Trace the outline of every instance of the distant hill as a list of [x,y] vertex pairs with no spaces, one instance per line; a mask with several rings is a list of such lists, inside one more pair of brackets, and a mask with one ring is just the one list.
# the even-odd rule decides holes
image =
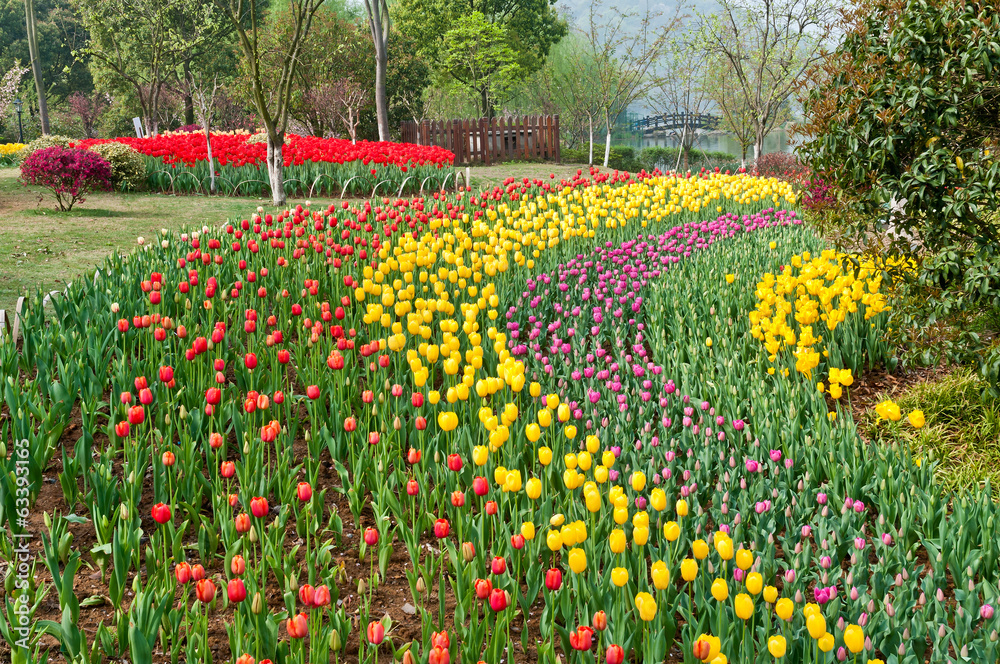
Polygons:
[[[578,21],[586,20],[587,13],[591,4],[591,0],[559,0],[557,6],[560,13]],[[683,4],[682,14],[687,15],[693,18],[698,13],[710,13],[718,8],[717,0],[686,0]],[[651,8],[661,11],[665,17],[674,15],[677,7],[677,2],[672,0],[653,0],[649,3]],[[637,11],[644,11],[645,5],[634,0],[606,0],[605,6],[627,6]]]

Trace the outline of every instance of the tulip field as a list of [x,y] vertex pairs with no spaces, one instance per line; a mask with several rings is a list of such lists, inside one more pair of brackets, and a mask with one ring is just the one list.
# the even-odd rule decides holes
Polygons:
[[[287,195],[396,195],[436,190],[452,184],[454,155],[443,148],[402,143],[360,141],[354,145],[349,140],[288,134],[283,152],[285,189]],[[210,179],[208,142],[202,132],[175,132],[143,138],[121,137],[112,140],[132,146],[145,158],[149,189],[174,193],[208,192]],[[228,195],[263,196],[270,192],[266,168],[266,142],[249,142],[251,135],[243,133],[212,133],[211,146],[218,190]],[[73,143],[75,147],[86,148],[110,141],[106,139],[88,139]]]
[[[0,336],[1,556],[7,570],[0,628],[4,661],[322,663],[769,663],[917,664],[997,661],[1000,540],[991,492],[951,496],[935,485],[932,464],[897,446],[868,445],[860,438],[849,407],[852,384],[873,367],[894,365],[885,337],[892,291],[876,266],[834,253],[800,220],[791,184],[744,174],[633,175],[592,172],[562,182],[514,180],[492,190],[254,212],[218,226],[149,238],[42,306],[40,294],[27,308],[18,340]],[[881,427],[923,426],[922,414],[880,404]]]

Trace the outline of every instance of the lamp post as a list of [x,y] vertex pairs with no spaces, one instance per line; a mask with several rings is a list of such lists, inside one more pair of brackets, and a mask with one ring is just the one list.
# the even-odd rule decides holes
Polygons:
[[14,102],[15,109],[18,117],[19,133],[19,143],[23,143],[23,129],[21,117],[22,117],[22,112],[23,102],[20,98],[16,98]]

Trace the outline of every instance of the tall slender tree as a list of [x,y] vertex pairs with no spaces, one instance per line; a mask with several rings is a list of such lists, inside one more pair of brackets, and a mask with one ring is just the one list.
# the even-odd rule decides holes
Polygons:
[[[266,50],[262,32],[266,0],[213,0],[223,10],[236,33],[242,52],[252,100],[267,133],[267,165],[273,205],[281,207],[285,202],[283,171],[283,146],[288,123],[296,70],[302,50],[314,17],[324,0],[289,0],[288,11],[291,23],[290,36],[273,50]],[[267,79],[263,73],[268,67],[280,72],[275,85],[266,84]]]
[[388,0],[364,0],[368,25],[375,49],[375,58],[376,70],[374,91],[379,139],[387,142],[390,138],[388,120],[388,111],[386,89],[386,79],[388,64],[388,48],[391,23],[389,12]]
[[30,63],[37,95],[40,124],[42,133],[46,135],[50,133],[46,89],[43,81],[40,57],[36,31],[37,25],[34,0],[24,0],[27,32],[27,40],[29,49]]

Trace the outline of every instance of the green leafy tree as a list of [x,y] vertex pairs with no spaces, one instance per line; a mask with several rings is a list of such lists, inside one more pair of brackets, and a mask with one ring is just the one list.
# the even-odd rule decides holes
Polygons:
[[481,13],[475,12],[458,19],[446,35],[447,47],[443,54],[443,62],[453,76],[478,102],[480,114],[486,117],[493,117],[495,109],[506,101],[523,73],[516,54],[510,44],[504,27],[499,24],[487,22]]
[[214,5],[196,0],[103,0],[81,4],[81,15],[91,37],[90,45],[81,52],[89,56],[100,82],[112,90],[125,88],[134,95],[139,105],[146,133],[158,134],[159,110],[169,83],[181,80],[179,74],[184,62],[192,55],[215,45],[226,31],[224,18]]
[[[936,351],[948,348],[952,359],[979,359],[984,375],[996,385],[1000,376],[1000,355],[995,347],[987,354],[983,338],[973,331],[973,319],[986,315],[995,327],[1000,319],[1000,227],[996,212],[1000,199],[1000,161],[995,160],[1000,141],[1000,45],[1000,15],[990,0],[866,0],[845,16],[843,43],[812,71],[803,102],[805,120],[800,130],[807,138],[800,151],[816,173],[839,190],[848,241],[883,256],[902,255],[914,257],[918,270],[904,273],[912,308],[898,312],[905,341],[921,351],[923,361],[937,361]],[[933,338],[933,352],[925,331],[940,330],[942,321],[954,321],[958,336]]]
[[[555,12],[555,0],[400,0],[398,8],[394,8],[394,23],[399,34],[408,36],[424,62],[431,63],[436,86],[446,87],[449,79],[467,76],[466,63],[459,59],[458,71],[451,71],[446,62],[447,52],[452,48],[447,36],[459,20],[467,23],[470,15],[478,13],[486,23],[501,28],[506,42],[514,54],[520,77],[527,77],[542,68],[551,48],[569,32],[566,24]],[[398,49],[393,51],[394,58]]]

